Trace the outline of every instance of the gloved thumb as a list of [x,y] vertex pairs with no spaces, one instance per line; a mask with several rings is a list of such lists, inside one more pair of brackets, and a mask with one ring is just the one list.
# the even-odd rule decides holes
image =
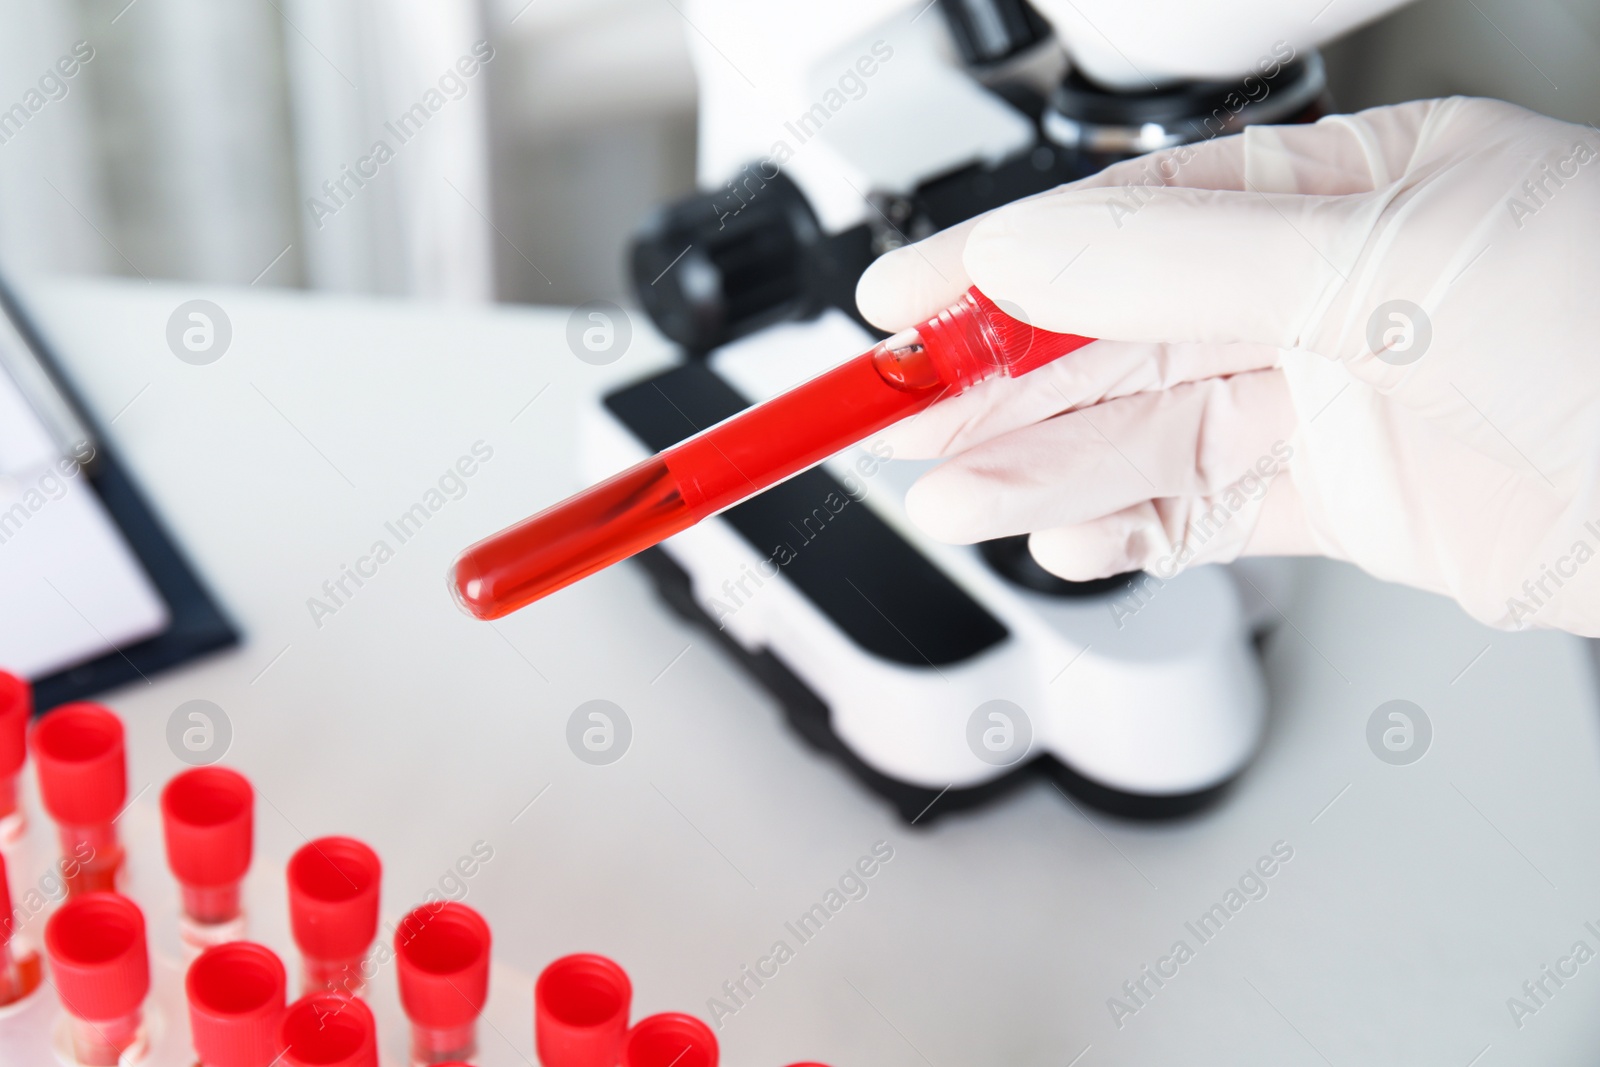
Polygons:
[[980,290],[1040,328],[1107,339],[1149,342],[1255,343],[1284,348],[1301,347],[1351,273],[1391,194],[1390,190],[1333,195],[1115,184],[1101,187],[1072,187],[992,212],[971,231],[962,256],[966,271]]

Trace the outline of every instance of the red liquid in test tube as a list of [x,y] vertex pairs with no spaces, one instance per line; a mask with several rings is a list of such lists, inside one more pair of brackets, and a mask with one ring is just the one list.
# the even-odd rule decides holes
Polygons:
[[308,995],[287,1007],[279,1026],[278,1044],[283,1054],[278,1062],[284,1067],[379,1067],[374,1016],[362,1000],[327,992]]
[[915,329],[902,332],[816,378],[738,414],[589,489],[468,548],[454,564],[450,586],[461,607],[480,619],[496,619],[649,547],[796,474],[948,396],[959,394],[985,378],[1021,375],[1091,342],[1089,338],[1034,329],[1004,312],[974,288],[957,303]]
[[109,892],[90,892],[69,899],[46,923],[45,942],[53,984],[69,1017],[73,1054],[84,1067],[115,1067],[125,1054],[130,1062],[138,1059],[147,1047],[142,1006],[151,985],[144,919],[138,907],[125,897]]
[[30,738],[44,807],[57,824],[61,850],[61,872],[70,894],[115,891],[124,856],[114,822],[127,800],[123,725],[116,715],[101,705],[85,702],[64,705],[48,713],[34,726]]
[[40,958],[37,952],[20,952],[13,938],[14,913],[11,900],[6,862],[0,855],[0,1008],[18,1001],[32,993],[39,985],[41,978]]
[[26,818],[20,795],[20,774],[26,758],[26,736],[33,708],[31,687],[28,682],[14,675],[0,671],[0,850],[7,850],[20,841],[26,830]]
[[362,963],[377,934],[381,864],[375,852],[360,841],[346,837],[326,837],[307,843],[292,856],[287,867],[291,928],[302,957],[302,989],[309,994],[326,990],[357,996],[365,985]]
[[244,776],[223,767],[198,767],[176,775],[162,791],[160,805],[168,865],[181,887],[183,911],[179,930],[191,957],[211,945],[243,937],[244,929],[240,887],[251,861],[253,840],[253,790]]
[[630,1029],[623,1042],[619,1062],[620,1067],[717,1067],[719,1056],[718,1044],[711,1030],[697,1018],[682,1013],[662,1013],[647,1017]]
[[401,1004],[412,1025],[411,1062],[416,1067],[426,1067],[461,1060],[476,1054],[476,1024],[488,994],[491,937],[488,925],[476,911],[459,903],[448,902],[417,907],[396,927],[394,940]]
[[536,1051],[542,1067],[616,1067],[631,1008],[631,983],[621,967],[608,958],[593,954],[576,954],[560,958],[547,966],[537,979],[534,992]]
[[273,1067],[283,1051],[278,1032],[286,1007],[286,972],[280,960],[269,948],[251,942],[236,941],[208,948],[190,965],[185,982],[193,1047],[200,1067]]

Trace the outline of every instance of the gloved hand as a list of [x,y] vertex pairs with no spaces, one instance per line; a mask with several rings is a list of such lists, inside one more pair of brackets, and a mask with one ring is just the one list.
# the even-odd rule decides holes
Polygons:
[[865,317],[889,331],[912,325],[955,300],[971,284],[1040,328],[1106,338],[1020,379],[990,381],[891,430],[897,457],[952,457],[914,486],[907,503],[913,519],[941,540],[968,542],[1025,532],[1041,565],[1077,581],[1142,567],[1163,578],[1188,565],[1254,554],[1321,554],[1354,562],[1376,576],[1451,595],[1475,618],[1504,629],[1539,624],[1600,636],[1600,133],[1494,101],[1455,98],[1376,109],[1307,126],[1266,127],[1125,162],[1088,179],[1002,208],[878,260],[856,294]]

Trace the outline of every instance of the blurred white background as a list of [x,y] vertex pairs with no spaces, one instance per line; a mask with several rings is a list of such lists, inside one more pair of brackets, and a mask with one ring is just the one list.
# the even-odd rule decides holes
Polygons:
[[[624,296],[623,251],[627,235],[650,207],[693,185],[696,99],[683,18],[670,0],[0,0],[0,270],[91,273],[465,300],[567,304]],[[1498,96],[1568,120],[1600,121],[1600,3],[1595,0],[1424,0],[1354,34],[1328,51],[1332,87],[1340,109],[1455,92]],[[432,91],[442,103],[404,143],[386,128]],[[359,189],[343,170],[358,167],[380,138],[395,151]],[[449,79],[449,71],[481,41],[493,54],[472,76]],[[70,79],[53,73],[81,40],[93,53]],[[349,195],[336,204],[323,184],[342,180]]]

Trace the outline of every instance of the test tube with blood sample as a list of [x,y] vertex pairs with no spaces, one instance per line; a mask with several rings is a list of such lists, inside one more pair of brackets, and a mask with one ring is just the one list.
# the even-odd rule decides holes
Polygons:
[[251,863],[253,838],[253,791],[247,778],[224,767],[208,766],[189,769],[172,778],[161,793],[160,805],[168,865],[181,887],[180,935],[190,959],[208,947],[244,937],[246,924],[241,904],[241,882]]
[[131,900],[111,892],[87,892],[68,899],[46,923],[45,942],[52,982],[67,1013],[71,1055],[81,1067],[128,1067],[142,1058],[149,1048],[142,1007],[150,988],[150,971],[143,914]]
[[491,941],[489,926],[476,911],[460,903],[446,902],[418,906],[396,926],[394,940],[401,1004],[412,1026],[411,1061],[414,1067],[427,1067],[470,1057],[476,1054],[476,1024],[487,998]]
[[61,871],[69,894],[116,891],[124,857],[115,822],[128,798],[123,724],[111,710],[92,702],[63,704],[36,722],[29,737],[44,807],[57,824],[61,853]]
[[354,838],[334,836],[308,842],[291,857],[287,869],[292,934],[302,955],[302,990],[307,993],[331,991],[357,997],[365,986],[363,961],[377,934],[381,863],[371,848]]
[[0,853],[12,854],[23,839],[27,826],[20,785],[21,771],[25,763],[27,731],[33,708],[31,688],[28,681],[0,670]]
[[283,1067],[375,1067],[379,1065],[374,1017],[367,1005],[359,999],[332,992],[320,992],[310,994],[291,1004],[284,1013],[278,1028],[278,1044],[282,1052],[278,1063]]
[[286,1006],[286,972],[279,958],[267,947],[247,941],[235,941],[207,948],[190,966],[185,979],[192,1044],[198,1059],[197,1067],[273,1067],[283,1051],[278,1031]]

